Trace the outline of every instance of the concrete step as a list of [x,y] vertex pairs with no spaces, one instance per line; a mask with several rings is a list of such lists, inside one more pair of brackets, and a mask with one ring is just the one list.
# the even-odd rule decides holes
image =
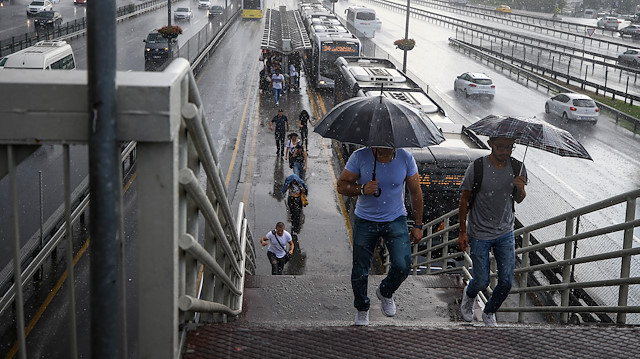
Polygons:
[[[353,296],[349,275],[327,275],[281,276],[258,275],[248,277],[245,288],[245,311],[241,320],[249,325],[300,326],[347,326],[353,324],[356,311],[353,305]],[[380,303],[375,294],[376,287],[385,276],[374,275],[369,277],[368,295],[371,299],[370,319],[371,325],[417,326],[445,325],[459,318],[459,299],[461,295],[461,287],[456,276],[410,276],[393,295],[397,306],[397,313],[395,317],[387,317],[381,313]]]

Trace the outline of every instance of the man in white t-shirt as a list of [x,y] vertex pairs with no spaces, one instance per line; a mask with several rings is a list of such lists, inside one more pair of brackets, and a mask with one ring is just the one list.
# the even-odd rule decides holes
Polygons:
[[280,95],[282,92],[284,84],[284,80],[285,80],[284,76],[281,72],[280,69],[276,69],[274,74],[272,76],[272,87],[274,95],[275,104],[278,105],[279,103],[279,99]]
[[[278,222],[275,229],[267,233],[261,240],[262,246],[269,245],[267,255],[272,267],[272,275],[282,275],[283,269],[289,258],[293,254],[294,244],[290,233],[285,230],[285,226],[283,222]],[[287,252],[286,250],[287,243],[289,245],[289,249]]]

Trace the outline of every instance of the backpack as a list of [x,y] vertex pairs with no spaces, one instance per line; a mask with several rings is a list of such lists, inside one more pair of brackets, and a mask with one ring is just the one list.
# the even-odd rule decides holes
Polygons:
[[[484,166],[483,163],[483,157],[480,157],[473,161],[474,167],[474,181],[472,187],[472,194],[468,206],[468,211],[472,208],[476,195],[479,191],[482,183]],[[510,161],[514,176],[515,177],[520,175],[520,171],[523,164],[518,160],[510,156]],[[511,197],[512,203],[512,209],[515,213],[515,201],[513,197],[517,189],[514,187]]]

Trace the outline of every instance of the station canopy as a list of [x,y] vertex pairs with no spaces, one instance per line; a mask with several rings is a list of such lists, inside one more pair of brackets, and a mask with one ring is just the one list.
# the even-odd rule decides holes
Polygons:
[[271,9],[267,9],[265,25],[261,46],[262,49],[266,49],[287,55],[291,53],[309,49],[311,48],[311,44],[300,14],[299,10],[293,10],[287,11],[285,6],[280,6],[279,10]]

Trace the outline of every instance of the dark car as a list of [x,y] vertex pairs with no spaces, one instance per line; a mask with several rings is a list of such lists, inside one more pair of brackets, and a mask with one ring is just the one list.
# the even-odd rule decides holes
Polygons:
[[33,21],[36,26],[58,26],[62,24],[62,16],[59,12],[55,11],[43,11],[36,14],[36,15]]
[[178,48],[178,43],[176,38],[169,39],[162,36],[157,30],[152,30],[144,41],[145,45],[144,57],[146,62],[163,62],[170,58],[174,57],[173,55],[177,54]]
[[210,7],[208,11],[208,16],[211,18],[223,14],[224,10],[224,9],[222,6],[218,5],[214,5]]
[[635,39],[636,38],[640,37],[640,25],[630,25],[619,30],[620,37],[624,37],[626,35],[630,36]]

